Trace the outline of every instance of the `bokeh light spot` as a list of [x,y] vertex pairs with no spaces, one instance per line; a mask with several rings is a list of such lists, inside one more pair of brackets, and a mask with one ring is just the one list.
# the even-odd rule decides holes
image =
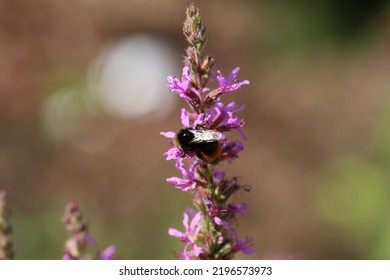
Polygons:
[[136,35],[113,44],[100,54],[92,63],[89,72],[89,78],[91,93],[95,94],[99,102],[107,112],[126,118],[131,117],[146,117],[151,118],[160,117],[170,111],[173,107],[175,100],[174,96],[167,91],[166,87],[168,75],[176,72],[179,68],[175,63],[177,59],[171,46],[164,41],[156,37],[149,35]]

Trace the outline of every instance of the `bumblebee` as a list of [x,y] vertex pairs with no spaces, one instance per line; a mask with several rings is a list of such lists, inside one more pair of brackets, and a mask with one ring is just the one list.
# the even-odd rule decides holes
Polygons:
[[175,142],[179,147],[183,153],[194,152],[201,159],[209,162],[213,162],[217,160],[221,152],[222,146],[219,140],[222,138],[222,134],[215,130],[197,129],[183,128],[176,134],[175,138]]

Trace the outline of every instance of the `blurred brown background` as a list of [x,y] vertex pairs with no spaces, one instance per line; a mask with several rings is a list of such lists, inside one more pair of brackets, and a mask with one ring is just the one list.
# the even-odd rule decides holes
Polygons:
[[[0,186],[6,190],[12,210],[17,259],[57,259],[61,257],[63,243],[67,237],[60,220],[65,203],[73,198],[79,201],[90,224],[90,229],[102,247],[115,243],[120,255],[127,259],[173,259],[172,250],[181,250],[182,244],[167,234],[167,227],[181,227],[182,212],[191,202],[190,196],[166,184],[165,178],[178,175],[173,162],[167,162],[161,154],[168,149],[169,141],[159,135],[159,131],[178,130],[180,126],[180,108],[185,104],[166,90],[166,76],[181,73],[181,58],[186,44],[181,32],[185,8],[191,1],[168,0],[164,1],[136,0],[106,1],[0,0]],[[199,7],[209,35],[207,51],[217,59],[216,68],[226,73],[236,66],[241,66],[240,79],[249,79],[251,84],[225,98],[247,106],[243,116],[247,123],[245,149],[237,161],[224,167],[230,175],[239,175],[242,182],[252,186],[251,192],[238,199],[249,202],[248,214],[238,219],[240,236],[252,236],[257,254],[249,258],[348,259],[390,259],[390,5],[386,0],[358,1],[268,1],[213,0],[195,2]]]

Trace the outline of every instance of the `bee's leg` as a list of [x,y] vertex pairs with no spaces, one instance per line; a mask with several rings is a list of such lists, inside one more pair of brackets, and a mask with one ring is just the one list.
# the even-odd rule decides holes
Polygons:
[[204,161],[208,161],[207,160],[204,155],[200,150],[197,150],[196,152],[196,156],[200,159]]

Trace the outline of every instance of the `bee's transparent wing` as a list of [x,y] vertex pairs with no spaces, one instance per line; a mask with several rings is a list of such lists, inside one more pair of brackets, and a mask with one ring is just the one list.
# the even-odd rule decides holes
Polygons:
[[193,143],[203,143],[219,141],[222,137],[222,135],[220,132],[213,130],[191,130],[194,136]]

